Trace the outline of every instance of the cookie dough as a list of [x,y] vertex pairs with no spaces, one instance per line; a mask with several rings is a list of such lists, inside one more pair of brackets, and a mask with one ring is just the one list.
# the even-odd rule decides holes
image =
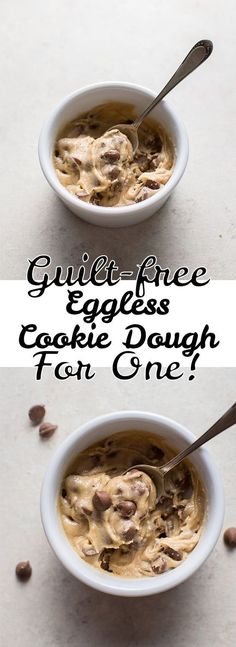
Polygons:
[[109,128],[118,123],[128,123],[133,121],[136,116],[132,105],[108,103],[97,107],[81,116],[66,126],[56,142],[53,154],[53,161],[59,181],[76,197],[86,202],[102,206],[121,206],[140,202],[153,195],[163,187],[172,175],[174,160],[174,150],[170,139],[161,127],[153,121],[147,120],[139,127],[139,148],[135,154],[127,136],[114,128],[108,132]]
[[158,465],[164,464],[174,455],[173,451],[154,435],[143,432],[123,432],[114,435],[81,453],[69,470],[63,482],[59,496],[59,512],[66,535],[79,556],[93,566],[123,577],[138,577],[158,575],[176,567],[183,561],[198,543],[204,520],[205,496],[201,483],[195,470],[188,462],[183,463],[174,470],[166,481],[166,495],[157,502],[157,494],[155,486],[149,476],[135,468],[123,475],[124,470],[142,462]]

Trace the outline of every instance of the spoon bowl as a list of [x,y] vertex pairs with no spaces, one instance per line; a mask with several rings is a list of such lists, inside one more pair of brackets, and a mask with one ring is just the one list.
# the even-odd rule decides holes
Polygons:
[[115,129],[125,134],[131,142],[134,154],[139,147],[138,129],[144,119],[154,108],[169,92],[208,58],[213,50],[213,43],[209,40],[205,40],[198,41],[189,52],[174,74],[158,95],[133,123],[129,124],[118,124],[108,129],[109,131]]
[[234,403],[212,426],[195,441],[189,445],[182,451],[160,467],[147,464],[138,464],[133,466],[124,472],[124,474],[132,470],[137,469],[147,474],[152,479],[157,491],[157,502],[160,498],[160,497],[166,494],[165,487],[165,475],[168,473],[178,465],[189,455],[208,441],[232,426],[236,423],[236,403]]
[[164,475],[162,468],[157,467],[157,466],[145,464],[137,464],[128,469],[124,474],[128,473],[129,471],[136,470],[136,469],[145,473],[151,478],[156,488],[157,494],[157,499],[158,501],[161,497],[166,495]]
[[113,127],[113,126],[107,131],[115,130],[113,129],[118,130],[122,133],[127,136],[127,137],[130,141],[133,149],[133,153],[135,154],[138,148],[139,144],[138,132],[137,129],[134,124],[118,124]]

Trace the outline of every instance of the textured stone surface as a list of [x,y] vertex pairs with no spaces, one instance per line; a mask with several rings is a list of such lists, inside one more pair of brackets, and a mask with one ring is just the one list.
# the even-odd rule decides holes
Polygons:
[[[1,569],[0,594],[2,603],[0,623],[3,642],[8,647],[90,647],[95,644],[99,647],[185,647],[234,646],[236,638],[235,617],[235,567],[236,553],[228,550],[221,539],[206,564],[188,581],[176,589],[161,595],[142,599],[118,599],[89,589],[70,576],[56,558],[48,545],[41,526],[39,511],[39,497],[42,478],[53,452],[68,434],[91,417],[118,409],[139,408],[155,411],[174,418],[189,427],[198,435],[212,423],[235,399],[236,369],[199,369],[196,380],[186,384],[185,380],[175,383],[144,383],[139,378],[126,384],[113,380],[108,369],[100,369],[95,380],[88,384],[72,382],[59,383],[47,377],[40,383],[35,382],[33,369],[2,369],[0,387],[2,396],[1,445]],[[220,471],[225,485],[226,503],[225,527],[235,525],[236,498],[235,493],[235,469],[236,431],[234,427],[207,445]],[[52,438],[42,442],[36,429],[30,426],[27,414],[30,405],[36,401],[45,402],[48,416],[60,425]],[[32,578],[25,585],[17,581],[14,572],[17,561],[30,559],[33,570]]]
[[[207,0],[149,0],[146,5],[139,0],[112,2],[105,0],[43,0],[34,3],[30,0],[13,0],[1,4],[1,21],[4,28],[0,44],[2,66],[1,83],[3,91],[0,105],[1,125],[1,155],[0,159],[2,191],[1,208],[3,223],[0,269],[0,278],[24,279],[27,259],[44,252],[51,254],[54,264],[78,264],[85,249],[93,256],[105,252],[116,259],[122,269],[133,269],[137,261],[148,253],[155,252],[161,264],[174,267],[184,264],[190,267],[205,264],[214,278],[236,278],[234,184],[232,173],[235,166],[235,134],[232,127],[235,122],[235,43],[234,30],[236,7],[234,0]],[[161,211],[150,220],[131,229],[105,230],[84,223],[70,213],[55,196],[43,178],[37,158],[37,143],[41,126],[49,112],[62,97],[80,86],[100,81],[122,80],[139,83],[158,91],[194,43],[204,37],[213,38],[215,49],[211,59],[171,93],[170,100],[187,126],[190,140],[190,158],[186,173],[175,193]]]

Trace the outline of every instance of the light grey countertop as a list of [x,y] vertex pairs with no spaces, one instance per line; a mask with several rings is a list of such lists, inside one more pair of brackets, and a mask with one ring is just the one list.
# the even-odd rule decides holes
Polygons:
[[[139,0],[112,2],[105,0],[43,0],[34,3],[30,0],[13,0],[1,3],[2,33],[0,43],[2,70],[1,78],[2,94],[0,110],[1,120],[1,152],[0,159],[2,190],[1,200],[2,232],[0,275],[2,279],[24,279],[27,261],[40,253],[50,253],[54,265],[80,264],[82,252],[86,250],[94,257],[103,252],[115,258],[121,269],[132,269],[146,254],[155,253],[161,266],[174,268],[184,264],[191,268],[206,264],[212,278],[236,278],[234,186],[233,171],[235,164],[235,72],[236,60],[234,27],[236,19],[235,0],[207,0],[151,0],[145,5]],[[190,157],[186,173],[176,191],[160,212],[151,219],[130,229],[106,230],[86,224],[72,215],[55,196],[42,175],[37,158],[37,141],[42,124],[49,112],[62,97],[79,87],[99,81],[123,80],[138,83],[158,91],[168,79],[194,43],[202,38],[212,38],[215,46],[214,53],[208,62],[173,91],[170,100],[185,123],[190,138]]]
[[[57,560],[48,544],[41,526],[39,510],[39,496],[42,479],[53,452],[68,434],[91,417],[114,410],[134,408],[155,411],[176,419],[199,435],[235,400],[236,369],[199,369],[196,379],[187,387],[184,379],[177,383],[152,381],[148,383],[139,378],[126,383],[115,380],[108,369],[98,369],[96,379],[88,384],[73,381],[59,382],[46,375],[42,382],[34,382],[34,369],[2,369],[0,374],[2,406],[1,435],[1,568],[0,595],[2,603],[0,625],[4,644],[8,647],[88,647],[95,645],[102,647],[185,647],[234,646],[236,641],[235,604],[236,589],[235,568],[236,553],[226,549],[221,538],[209,559],[192,578],[182,585],[162,595],[141,599],[125,599],[115,598],[90,589],[73,578]],[[208,447],[220,471],[225,486],[226,504],[225,527],[236,524],[235,456],[236,446],[235,427],[211,442]],[[44,402],[47,408],[47,419],[58,424],[58,430],[50,440],[44,442],[39,438],[37,429],[30,426],[27,416],[29,407],[38,402]],[[34,573],[29,583],[21,584],[16,580],[14,571],[17,561],[30,559]]]

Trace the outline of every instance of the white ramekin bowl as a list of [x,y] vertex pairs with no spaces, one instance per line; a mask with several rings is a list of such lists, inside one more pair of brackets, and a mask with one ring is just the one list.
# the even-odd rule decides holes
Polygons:
[[41,494],[41,514],[43,526],[49,542],[55,553],[64,566],[77,578],[86,584],[103,592],[121,596],[144,596],[159,593],[170,589],[183,582],[201,566],[214,548],[222,527],[224,511],[224,499],[221,479],[209,453],[204,447],[196,451],[192,456],[191,461],[196,467],[204,485],[207,495],[207,513],[203,531],[198,544],[183,563],[175,569],[159,576],[130,579],[115,576],[105,571],[101,571],[91,566],[80,558],[67,539],[61,524],[57,508],[57,498],[61,483],[68,466],[76,455],[96,441],[120,431],[131,430],[143,430],[147,432],[152,432],[162,437],[172,446],[179,451],[194,440],[194,435],[180,424],[168,418],[152,413],[133,411],[123,411],[102,416],[90,421],[68,436],[56,452],[48,468],[43,484]]
[[124,83],[101,83],[83,88],[74,92],[63,99],[51,113],[42,129],[39,141],[39,158],[42,170],[47,180],[58,196],[72,212],[87,222],[105,227],[120,227],[136,224],[148,218],[161,208],[183,175],[188,159],[188,139],[185,127],[174,111],[166,101],[162,101],[152,112],[152,118],[156,119],[166,130],[174,143],[176,154],[176,160],[172,176],[165,186],[150,198],[137,204],[120,207],[104,207],[88,204],[70,194],[66,188],[62,186],[57,177],[52,161],[52,150],[59,131],[69,122],[75,118],[81,113],[99,104],[111,101],[119,101],[134,104],[139,114],[152,101],[156,94],[150,90],[134,84]]

